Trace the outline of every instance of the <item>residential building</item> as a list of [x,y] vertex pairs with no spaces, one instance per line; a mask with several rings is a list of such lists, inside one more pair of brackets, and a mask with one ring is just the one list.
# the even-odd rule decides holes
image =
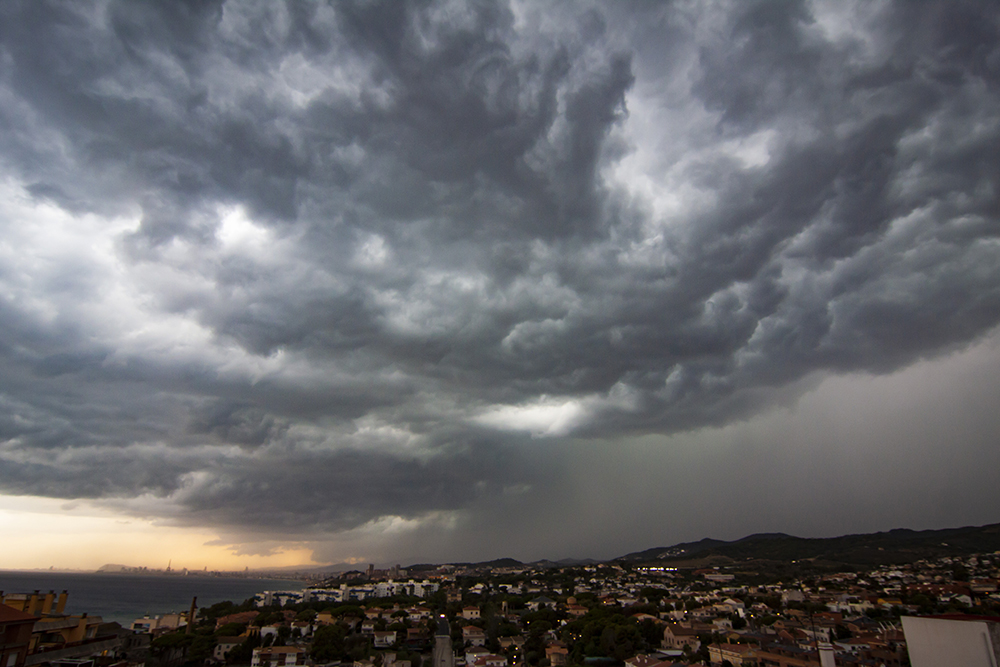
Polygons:
[[37,617],[29,613],[4,604],[0,604],[0,667],[23,667],[30,647],[32,636],[32,630]]
[[567,664],[569,655],[569,651],[563,644],[550,644],[545,649],[546,658],[549,660],[552,667],[561,667]]
[[711,663],[716,664],[721,664],[727,660],[734,667],[742,667],[743,663],[756,662],[755,652],[752,646],[744,644],[713,644],[708,646],[709,658]]
[[386,630],[376,630],[373,634],[373,643],[375,648],[388,648],[393,646],[398,640],[398,636],[396,631]]
[[480,658],[490,654],[489,650],[484,647],[470,646],[465,649],[464,660],[465,658],[466,665],[472,665]]
[[472,646],[485,646],[486,640],[486,636],[483,630],[475,626],[466,626],[462,628],[463,641]]
[[0,603],[27,614],[40,617],[63,614],[68,598],[68,593],[65,589],[57,596],[53,590],[43,595],[37,590],[30,594],[6,594],[0,591]]
[[151,616],[147,614],[144,617],[135,619],[130,625],[130,630],[155,634],[158,632],[167,632],[187,625],[188,621],[186,612],[168,614]]
[[71,645],[78,645],[97,638],[99,626],[103,623],[101,617],[91,616],[84,613],[78,616],[50,616],[39,619],[34,624],[31,649],[32,653],[62,648]]
[[292,667],[305,664],[305,652],[303,648],[291,646],[272,647],[264,648],[256,648],[253,650],[251,667]]
[[640,654],[625,660],[625,667],[658,667],[664,664],[663,658],[651,655]]
[[683,650],[685,646],[692,652],[697,651],[701,644],[697,637],[697,631],[691,628],[675,624],[665,626],[661,645],[663,649],[679,650]]
[[219,662],[224,662],[228,654],[232,649],[245,641],[248,637],[229,637],[221,636],[216,639],[217,643],[213,651],[213,658]]

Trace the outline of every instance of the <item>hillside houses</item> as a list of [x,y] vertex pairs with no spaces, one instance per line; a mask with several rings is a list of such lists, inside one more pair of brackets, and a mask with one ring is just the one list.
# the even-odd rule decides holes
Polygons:
[[[803,568],[800,576],[768,574],[760,564],[706,570],[630,567],[615,563],[566,567],[480,568],[454,566],[427,573],[425,595],[412,595],[416,587],[398,588],[393,580],[311,587],[297,597],[274,592],[257,598],[256,608],[195,620],[200,636],[212,638],[204,660],[262,667],[339,664],[361,667],[426,667],[434,649],[446,667],[575,667],[589,660],[616,661],[630,667],[677,667],[696,664],[819,666],[821,655],[834,658],[840,667],[906,666],[908,641],[899,619],[919,615],[1000,616],[997,588],[1000,554],[982,554],[974,559],[944,559],[839,572]],[[162,629],[182,648],[185,625],[176,630]],[[188,647],[170,652],[170,660],[186,660]]]

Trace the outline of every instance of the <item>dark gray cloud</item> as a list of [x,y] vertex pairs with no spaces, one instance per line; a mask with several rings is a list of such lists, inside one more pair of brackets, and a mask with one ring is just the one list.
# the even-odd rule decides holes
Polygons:
[[[888,374],[977,345],[1000,325],[1000,89],[1000,18],[988,2],[845,6],[828,2],[633,4],[426,2],[136,4],[13,2],[0,6],[0,226],[0,491],[102,500],[135,512],[242,535],[355,539],[360,550],[367,529],[397,536],[381,553],[506,544],[516,531],[539,543],[572,512],[569,468],[577,455],[605,471],[599,450],[665,467],[669,458],[642,452],[635,438],[666,437],[663,447],[710,451],[698,428],[727,428],[794,401],[829,374]],[[604,519],[602,531],[567,528],[566,543],[599,550],[600,539],[623,540]],[[426,544],[401,536],[423,523],[437,536]],[[878,452],[892,449],[872,432],[862,439]],[[595,494],[619,510],[613,490]]]

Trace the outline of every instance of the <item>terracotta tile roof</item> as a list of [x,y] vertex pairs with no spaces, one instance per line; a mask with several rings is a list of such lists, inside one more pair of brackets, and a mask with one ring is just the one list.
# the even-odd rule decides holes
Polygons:
[[16,609],[7,605],[0,604],[0,622],[5,623],[21,621],[33,621],[38,620],[38,617]]

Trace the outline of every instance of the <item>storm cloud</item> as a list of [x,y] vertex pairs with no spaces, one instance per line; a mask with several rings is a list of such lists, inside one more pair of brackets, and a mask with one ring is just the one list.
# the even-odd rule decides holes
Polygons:
[[[905,3],[769,2],[590,3],[544,2],[6,2],[0,14],[0,492],[91,500],[172,523],[215,528],[236,546],[290,538],[315,543],[318,557],[413,557],[616,555],[615,549],[754,529],[812,533],[992,520],[962,508],[996,500],[988,478],[971,485],[967,504],[892,508],[852,527],[844,514],[810,524],[814,509],[829,504],[822,482],[776,500],[757,496],[753,520],[723,510],[752,491],[739,477],[769,461],[789,475],[850,478],[855,497],[868,497],[857,467],[816,463],[841,446],[829,433],[850,431],[857,466],[902,455],[900,495],[920,484],[962,485],[934,460],[945,450],[957,471],[996,457],[996,416],[987,407],[1000,393],[989,377],[977,377],[980,399],[914,415],[892,402],[916,370],[938,363],[922,384],[995,367],[1000,306],[1000,14],[990,2]],[[625,523],[614,518],[643,500],[612,489],[617,469],[675,476],[668,508]],[[789,408],[815,415],[878,381],[888,387],[858,433],[848,418],[803,423]],[[685,507],[693,482],[715,494]],[[600,519],[585,527],[575,518],[584,510]],[[796,496],[801,514],[781,509]]]

